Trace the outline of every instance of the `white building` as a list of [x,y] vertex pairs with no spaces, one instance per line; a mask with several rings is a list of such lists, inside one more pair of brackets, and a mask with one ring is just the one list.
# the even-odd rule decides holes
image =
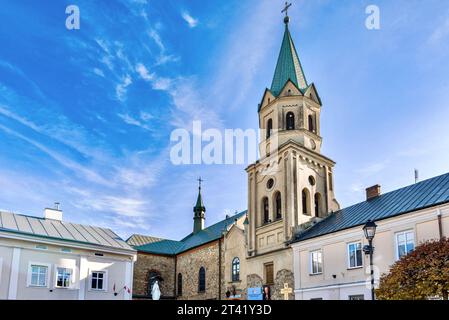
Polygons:
[[380,275],[389,271],[391,265],[403,255],[408,253],[421,243],[425,241],[449,236],[449,173],[404,188],[381,195],[379,186],[368,188],[366,201],[344,209],[332,214],[317,224],[297,235],[292,245],[293,253],[295,285],[295,299],[300,300],[321,299],[326,300],[371,299],[370,271],[369,256],[363,253],[363,247],[368,244],[362,229],[368,219],[374,220],[377,225],[377,231],[373,241],[374,251],[373,261],[376,284]]
[[107,299],[112,300],[131,299],[132,293],[133,265],[136,258],[136,252],[113,232],[108,229],[70,223],[62,221],[62,211],[54,209],[45,209],[43,218],[22,215],[5,212],[0,212],[0,299],[93,300]]

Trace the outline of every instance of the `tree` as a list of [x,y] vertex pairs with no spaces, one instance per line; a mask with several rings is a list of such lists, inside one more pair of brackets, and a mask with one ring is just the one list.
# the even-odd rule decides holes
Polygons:
[[404,256],[391,266],[389,274],[383,274],[380,279],[379,287],[376,291],[376,298],[382,300],[422,300],[437,296],[442,298],[448,301],[449,285],[449,239],[444,238],[440,240],[427,241],[416,247],[415,250]]

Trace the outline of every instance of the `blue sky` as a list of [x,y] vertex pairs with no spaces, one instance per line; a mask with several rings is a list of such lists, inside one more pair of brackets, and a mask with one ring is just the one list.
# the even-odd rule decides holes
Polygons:
[[[54,201],[61,201],[65,220],[110,227],[123,237],[138,233],[180,239],[192,230],[192,208],[196,199],[196,178],[200,175],[205,179],[203,193],[207,212],[206,226],[229,214],[246,209],[247,187],[245,165],[192,165],[174,166],[169,160],[170,132],[179,127],[189,128],[195,119],[202,121],[204,128],[258,128],[257,106],[266,87],[270,86],[283,33],[282,1],[196,1],[126,0],[104,1],[41,1],[22,0],[3,2],[0,14],[0,209],[40,216],[44,207],[51,206]],[[324,140],[322,152],[336,161],[335,184],[337,198],[343,207],[364,200],[364,187],[380,183],[385,193],[413,182],[413,169],[418,168],[422,179],[449,172],[449,76],[449,3],[443,0],[413,1],[387,1],[321,0],[317,1],[292,1],[290,29],[308,81],[315,83],[323,101],[321,129]],[[81,29],[69,31],[65,27],[65,8],[70,4],[78,5],[81,12]],[[365,9],[371,3],[380,7],[381,30],[365,29]]]

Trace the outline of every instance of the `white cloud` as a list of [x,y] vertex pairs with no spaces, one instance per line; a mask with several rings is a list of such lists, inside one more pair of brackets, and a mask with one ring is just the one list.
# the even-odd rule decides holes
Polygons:
[[430,42],[432,43],[436,43],[440,41],[441,41],[448,36],[449,36],[449,17],[445,17],[447,18],[443,21],[443,23],[438,26],[431,35],[430,38]]
[[94,68],[93,71],[96,75],[103,77],[105,77],[104,73],[101,69],[97,68]]
[[122,82],[116,85],[116,96],[118,100],[122,101],[126,98],[125,97],[127,91],[127,87],[132,84],[132,78],[128,75],[126,75],[122,80]]
[[150,81],[154,79],[155,75],[154,73],[152,74],[150,74],[148,70],[142,63],[138,63],[135,68],[138,73],[142,79],[146,81]]
[[186,21],[189,27],[192,28],[196,27],[198,24],[198,19],[193,18],[187,11],[184,11],[182,14],[182,18]]

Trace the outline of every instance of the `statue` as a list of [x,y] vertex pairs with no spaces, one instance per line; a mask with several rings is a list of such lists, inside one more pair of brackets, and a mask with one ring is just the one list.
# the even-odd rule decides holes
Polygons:
[[158,283],[158,281],[154,281],[156,282],[153,284],[151,295],[152,293],[152,299],[154,300],[158,300],[160,299],[160,295],[161,295]]

